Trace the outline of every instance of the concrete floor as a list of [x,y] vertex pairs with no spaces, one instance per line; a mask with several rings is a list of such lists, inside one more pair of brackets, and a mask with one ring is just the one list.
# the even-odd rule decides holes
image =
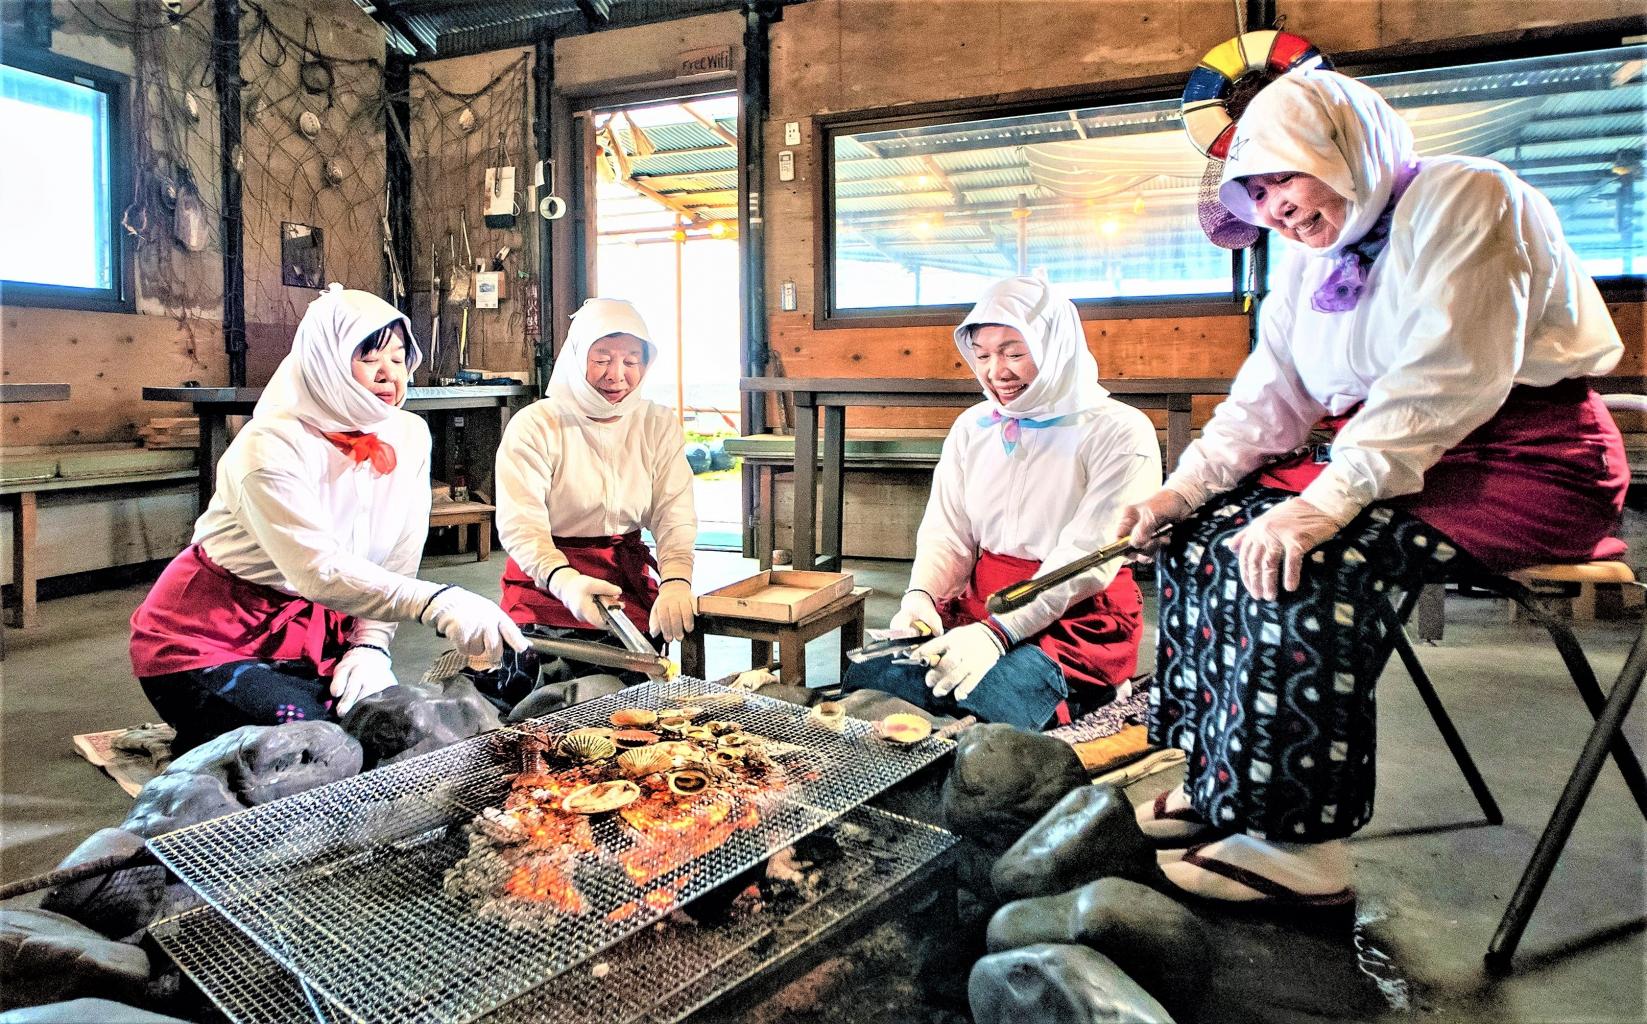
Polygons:
[[[1550,644],[1536,627],[1509,623],[1499,601],[1450,598],[1446,640],[1420,652],[1506,812],[1505,826],[1487,827],[1403,670],[1392,665],[1381,686],[1379,808],[1372,825],[1354,840],[1363,913],[1382,919],[1372,929],[1383,947],[1418,987],[1418,1014],[1433,1020],[1512,1022],[1643,1021],[1647,1015],[1643,820],[1611,765],[1604,772],[1524,940],[1516,975],[1502,982],[1485,976],[1480,957],[1588,730],[1588,718]],[[155,717],[128,672],[126,620],[147,587],[139,585],[45,601],[40,629],[9,632],[10,656],[0,667],[0,880],[49,870],[88,833],[121,820],[130,802],[118,787],[73,753],[71,734],[132,725]],[[868,621],[884,624],[907,577],[905,562],[851,563],[860,584],[873,586]],[[458,556],[426,559],[424,576],[496,596],[501,561],[478,564]],[[1604,686],[1620,669],[1634,626],[1599,622],[1582,631]],[[393,648],[402,674],[418,674],[445,644],[429,630],[404,627]],[[697,585],[705,590],[750,574],[755,563],[725,554],[703,554]],[[747,666],[747,644],[719,637],[710,641],[708,673],[712,678]],[[809,649],[809,672],[815,681],[836,678],[838,652],[834,639],[820,639]],[[1647,729],[1639,702],[1628,731],[1638,750],[1647,746]]]

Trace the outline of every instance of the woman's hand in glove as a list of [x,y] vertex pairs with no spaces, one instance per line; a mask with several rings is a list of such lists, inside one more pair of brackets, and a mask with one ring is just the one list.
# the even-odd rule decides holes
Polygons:
[[623,593],[618,585],[601,579],[583,574],[573,568],[553,573],[549,582],[552,595],[562,603],[577,619],[592,626],[604,628],[606,623],[601,607],[602,599],[618,599]]
[[464,655],[486,659],[488,664],[498,664],[505,646],[523,652],[529,645],[519,628],[496,603],[464,589],[451,587],[435,595],[422,619],[456,645]]
[[1005,652],[1004,646],[993,630],[983,623],[971,623],[957,628],[920,646],[917,650],[918,655],[934,666],[926,675],[925,682],[936,697],[951,696],[957,701],[965,700]]
[[930,634],[935,637],[943,635],[945,631],[941,617],[932,599],[925,591],[912,590],[905,593],[900,602],[899,611],[894,615],[889,624],[891,630],[897,632],[907,631],[912,633],[919,632],[919,624],[924,624]]
[[1154,535],[1164,527],[1182,521],[1192,511],[1189,502],[1174,490],[1163,487],[1145,501],[1124,508],[1117,529],[1117,537],[1129,537],[1133,546],[1139,550],[1138,560],[1145,561],[1161,546],[1165,539]]
[[1282,502],[1256,518],[1253,522],[1229,539],[1229,547],[1238,554],[1240,576],[1245,587],[1253,596],[1262,600],[1277,600],[1281,589],[1289,592],[1297,590],[1301,583],[1303,560],[1310,552],[1337,534],[1342,525],[1302,498],[1294,497]]
[[680,640],[694,628],[697,606],[690,586],[685,580],[671,580],[662,584],[652,608],[649,623],[649,631],[669,642]]
[[380,650],[367,647],[356,647],[346,651],[337,662],[329,691],[336,700],[335,713],[340,718],[347,714],[360,699],[399,684],[392,670],[389,656]]

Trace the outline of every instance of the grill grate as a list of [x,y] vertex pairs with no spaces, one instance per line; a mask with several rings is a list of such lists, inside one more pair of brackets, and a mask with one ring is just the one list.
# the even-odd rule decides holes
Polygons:
[[557,732],[607,724],[609,714],[623,706],[660,710],[689,703],[762,737],[788,780],[783,790],[740,799],[734,813],[753,823],[677,870],[659,872],[668,900],[642,901],[612,851],[625,842],[614,815],[593,820],[597,850],[579,857],[575,876],[588,908],[581,914],[500,915],[476,912],[474,902],[445,893],[442,876],[469,850],[465,827],[483,808],[500,803],[518,766],[515,744],[496,734],[150,840],[155,855],[279,964],[306,982],[314,995],[348,1017],[375,1022],[472,1020],[503,1006],[631,935],[940,758],[952,744],[935,738],[905,749],[877,740],[867,723],[850,720],[840,735],[808,724],[805,708],[688,678],[649,683],[533,721],[529,727]]
[[[872,808],[859,807],[819,832],[838,843],[840,857],[823,868],[823,886],[809,898],[775,902],[758,911],[735,913],[716,923],[691,925],[674,918],[633,935],[598,958],[608,968],[597,978],[589,966],[566,972],[484,1017],[493,1024],[626,1024],[639,1021],[676,1022],[755,975],[759,970],[875,902],[898,894],[956,843],[954,837],[939,829]],[[211,906],[200,906],[158,923],[150,930],[161,946],[231,1019],[241,1024],[290,1024],[295,1021],[349,1019],[351,1015],[313,992],[313,1006],[298,980]]]

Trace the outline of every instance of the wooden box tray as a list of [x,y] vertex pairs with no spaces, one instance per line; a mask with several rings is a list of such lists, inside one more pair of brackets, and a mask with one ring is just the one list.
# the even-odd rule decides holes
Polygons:
[[796,622],[851,593],[854,579],[850,573],[790,570],[765,570],[756,575],[702,595],[698,599],[699,613],[778,622]]

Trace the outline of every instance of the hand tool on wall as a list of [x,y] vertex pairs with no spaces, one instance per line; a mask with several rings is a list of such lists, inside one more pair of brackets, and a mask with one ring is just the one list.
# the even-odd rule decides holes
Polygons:
[[[459,340],[458,357],[458,369],[464,369],[468,366],[467,349],[467,335],[469,323],[469,314],[473,304],[471,294],[466,280]],[[466,210],[460,214],[463,239],[465,246],[465,268],[466,278],[471,275],[474,264],[467,227],[467,219]]]
[[429,372],[431,380],[438,380],[440,327],[442,302],[444,298],[438,268],[438,251],[435,243],[431,240],[430,277],[430,310],[431,322],[430,335]]
[[391,300],[397,309],[405,309],[405,302],[407,294],[406,285],[394,249],[394,241],[389,219],[389,193],[386,186],[385,202],[381,212],[382,241],[383,249],[388,265],[392,295]]

